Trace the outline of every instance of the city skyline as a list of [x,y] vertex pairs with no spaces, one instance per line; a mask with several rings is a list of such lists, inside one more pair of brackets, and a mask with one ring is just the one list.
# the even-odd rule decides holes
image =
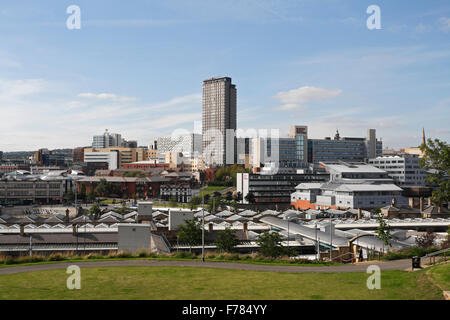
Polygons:
[[[449,87],[450,61],[450,6],[444,0],[425,3],[376,1],[381,8],[382,30],[368,30],[366,26],[368,1],[350,1],[345,3],[302,1],[232,1],[227,4],[216,1],[166,1],[162,3],[137,2],[131,5],[114,2],[99,1],[92,3],[85,1],[38,4],[26,0],[21,5],[10,3],[0,7],[0,31],[2,35],[0,50],[0,108],[4,117],[0,125],[0,150],[6,152],[89,146],[92,135],[97,135],[107,128],[143,145],[148,145],[156,137],[169,135],[176,129],[193,130],[201,120],[202,106],[201,84],[203,80],[213,77],[231,77],[238,88],[237,107],[237,128],[279,129],[282,136],[288,136],[289,125],[308,125],[310,138],[332,136],[337,128],[342,136],[359,136],[369,128],[375,128],[385,148],[413,147],[420,144],[423,126],[428,137],[450,141],[450,132],[448,128],[450,103]],[[68,16],[66,9],[71,3],[81,7],[81,30],[67,30],[65,22]]]

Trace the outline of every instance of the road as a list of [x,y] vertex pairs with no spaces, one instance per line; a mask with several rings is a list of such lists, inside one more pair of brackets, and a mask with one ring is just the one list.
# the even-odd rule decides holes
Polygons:
[[66,262],[46,264],[41,264],[0,268],[0,274],[10,274],[35,271],[50,270],[65,268],[71,265],[77,265],[81,268],[92,267],[116,267],[135,266],[160,267],[164,266],[179,267],[198,267],[224,269],[229,269],[259,271],[281,272],[304,273],[330,273],[353,272],[366,272],[368,266],[373,264],[379,266],[381,270],[411,270],[411,259],[402,259],[404,260],[386,261],[375,261],[335,266],[292,266],[270,265],[263,265],[226,262],[181,261],[141,260],[98,261],[88,261]]

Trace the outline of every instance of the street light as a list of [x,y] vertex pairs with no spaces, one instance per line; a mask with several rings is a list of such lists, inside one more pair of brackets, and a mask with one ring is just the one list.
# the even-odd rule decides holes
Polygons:
[[288,256],[290,256],[290,251],[289,249],[290,245],[289,247],[290,231],[289,226],[290,220],[294,219],[296,217],[290,217],[292,218],[287,217],[287,220],[286,218],[288,225],[287,231],[288,233],[287,241],[288,249]]
[[202,196],[202,262],[206,261],[205,260],[205,255],[204,248],[205,250],[204,239],[204,221],[205,223],[204,214],[204,202],[203,193]]
[[332,221],[332,215],[330,212],[330,261],[332,261],[332,237],[333,233],[332,230],[333,232],[332,228],[333,230]]
[[315,232],[316,248],[316,256],[317,260],[319,260],[320,248],[319,241],[318,243],[317,227],[317,222],[315,225]]

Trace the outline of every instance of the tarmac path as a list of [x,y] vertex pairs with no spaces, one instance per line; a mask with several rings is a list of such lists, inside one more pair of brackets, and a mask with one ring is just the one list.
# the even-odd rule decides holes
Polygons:
[[71,265],[76,265],[81,268],[94,267],[124,267],[128,266],[157,267],[169,266],[172,267],[195,267],[206,268],[229,269],[257,271],[282,272],[301,273],[330,273],[353,272],[366,272],[368,265],[378,265],[381,270],[398,270],[411,271],[411,259],[403,259],[392,261],[374,261],[334,266],[301,266],[265,265],[225,262],[213,262],[209,261],[205,262],[197,261],[177,261],[173,260],[169,261],[155,260],[129,260],[107,261],[86,261],[64,262],[45,264],[40,264],[0,268],[0,275],[27,272],[66,268]]

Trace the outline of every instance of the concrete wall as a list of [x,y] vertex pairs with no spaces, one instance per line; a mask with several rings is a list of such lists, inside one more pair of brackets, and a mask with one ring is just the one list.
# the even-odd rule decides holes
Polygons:
[[185,220],[191,220],[195,217],[193,212],[183,212],[171,210],[169,211],[168,224],[169,230],[177,230],[180,225],[184,225],[185,224]]
[[141,216],[152,216],[152,202],[144,201],[139,201],[138,204],[138,215]]
[[140,250],[150,250],[151,246],[151,236],[150,225],[146,224],[118,224],[118,251],[129,251],[135,253]]

